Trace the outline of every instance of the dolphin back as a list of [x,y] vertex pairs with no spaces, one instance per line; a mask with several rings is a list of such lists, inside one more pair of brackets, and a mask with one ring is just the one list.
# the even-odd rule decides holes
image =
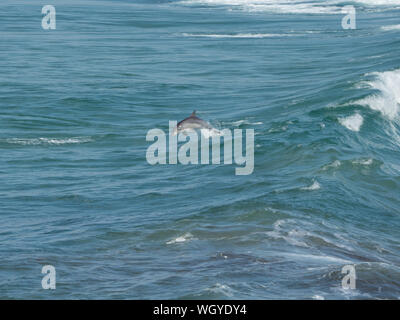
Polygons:
[[200,128],[204,128],[211,129],[212,127],[209,123],[199,118],[196,114],[196,110],[194,110],[191,115],[178,123],[177,127],[181,126],[185,127]]

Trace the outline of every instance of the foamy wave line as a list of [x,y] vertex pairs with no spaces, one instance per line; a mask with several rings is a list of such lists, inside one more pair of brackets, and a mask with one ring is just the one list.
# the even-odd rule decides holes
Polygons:
[[186,37],[194,37],[215,38],[262,38],[279,37],[292,36],[294,35],[288,34],[281,34],[261,33],[249,33],[229,34],[201,34],[183,33],[182,35]]
[[[182,0],[178,3],[185,5],[198,5],[221,6],[225,6],[239,9],[240,10],[252,12],[270,12],[279,13],[302,14],[342,14],[342,7],[349,4],[349,1],[341,0],[320,1],[304,0]],[[400,0],[353,0],[359,4],[371,8],[385,9],[386,6],[389,9],[396,8],[400,4]]]
[[353,160],[352,163],[358,165],[368,166],[372,164],[373,163],[373,159],[369,158],[367,159],[361,159]]
[[18,138],[11,138],[5,139],[5,142],[10,144],[27,145],[53,145],[74,144],[84,143],[88,142],[93,141],[91,138],[87,137],[83,137],[63,138],[46,138],[40,137],[42,138],[30,138],[26,139]]
[[291,253],[287,253],[286,256],[301,259],[306,259],[309,261],[318,261],[327,263],[340,264],[348,264],[353,263],[353,261],[336,257],[334,256],[324,255],[304,254]]
[[319,190],[321,187],[322,186],[318,183],[317,179],[316,181],[315,179],[311,185],[306,187],[302,187],[301,190],[311,191],[315,190]]
[[187,233],[183,235],[171,240],[166,242],[166,244],[172,244],[185,242],[194,239],[192,234],[191,233]]
[[[280,239],[286,241],[288,244],[300,247],[315,247],[316,241],[320,244],[322,241],[326,245],[341,248],[350,251],[354,251],[354,248],[348,245],[349,241],[339,234],[334,234],[334,238],[324,236],[319,232],[315,231],[312,223],[301,221],[294,219],[279,219],[273,225],[273,231],[266,232],[266,235],[274,239]],[[327,223],[326,226],[331,227]]]
[[297,3],[295,4],[268,4],[264,5],[256,4],[249,4],[245,9],[250,12],[267,12],[282,13],[305,14],[341,14],[341,8],[337,6],[331,6],[327,5],[327,6],[322,5],[313,3]]
[[313,1],[291,0],[279,0],[275,1],[267,0],[184,0],[179,2],[182,4],[186,4],[218,6],[228,6],[235,7],[242,10],[252,12],[266,12],[289,13],[318,14],[336,14],[341,13],[341,8],[335,5],[337,3],[327,3],[326,5]]
[[371,6],[385,6],[400,5],[400,0],[355,0],[355,2]]
[[400,30],[400,23],[399,25],[395,25],[383,26],[382,25],[381,30],[386,31]]
[[239,121],[235,121],[231,123],[234,126],[238,127],[244,124],[245,125],[261,125],[264,123],[262,122],[251,122],[248,120],[237,120]]

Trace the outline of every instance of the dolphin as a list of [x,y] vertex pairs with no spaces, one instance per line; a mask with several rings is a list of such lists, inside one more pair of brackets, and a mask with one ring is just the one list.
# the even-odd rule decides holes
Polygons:
[[198,129],[200,129],[217,130],[213,127],[207,122],[203,120],[196,116],[196,111],[194,110],[190,116],[179,122],[175,128],[174,129],[172,133],[173,136],[176,135],[181,132],[185,133],[185,131],[193,130]]

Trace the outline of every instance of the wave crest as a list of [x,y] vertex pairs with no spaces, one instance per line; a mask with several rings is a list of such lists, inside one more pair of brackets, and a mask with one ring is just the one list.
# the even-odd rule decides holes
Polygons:
[[400,107],[400,69],[392,71],[380,72],[372,73],[374,79],[370,81],[365,82],[366,86],[370,88],[378,91],[378,93],[369,96],[363,99],[357,101],[354,103],[364,106],[366,106],[374,110],[379,111],[385,116],[392,120],[399,115]]

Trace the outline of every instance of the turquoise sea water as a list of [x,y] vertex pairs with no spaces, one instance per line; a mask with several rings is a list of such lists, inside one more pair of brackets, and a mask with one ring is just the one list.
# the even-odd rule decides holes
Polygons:
[[[47,1],[56,7],[56,30],[42,30],[42,1],[1,1],[0,8],[0,299],[29,299],[153,299],[349,299],[400,298],[400,1],[191,0],[187,1]],[[236,177],[233,165],[148,165],[146,133],[153,128],[168,129],[168,121],[185,119],[195,108],[201,118],[225,129],[255,129],[255,167],[252,175]],[[49,264],[57,269],[57,290],[42,290],[42,267]],[[356,290],[343,290],[341,269],[348,264],[356,266]],[[342,6],[356,6],[357,29],[342,30]]]

